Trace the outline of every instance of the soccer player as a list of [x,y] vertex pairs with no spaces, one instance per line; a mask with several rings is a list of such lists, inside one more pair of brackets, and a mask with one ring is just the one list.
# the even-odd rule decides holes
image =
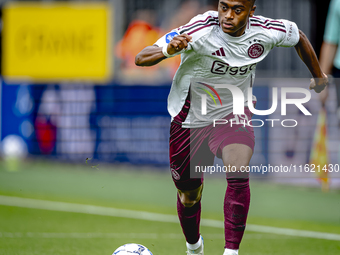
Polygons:
[[[226,176],[228,184],[224,201],[225,255],[237,254],[244,233],[250,200],[249,173],[240,172],[241,168],[248,165],[253,153],[254,145],[254,132],[251,126],[243,126],[243,122],[251,119],[251,113],[248,107],[244,107],[244,114],[233,114],[233,98],[231,85],[243,91],[243,97],[238,97],[236,101],[242,99],[247,104],[247,90],[253,86],[256,64],[266,57],[274,46],[285,47],[295,47],[298,54],[310,71],[313,77],[310,88],[320,93],[328,82],[327,76],[322,72],[316,55],[308,39],[297,27],[295,23],[285,20],[275,20],[253,15],[256,9],[255,0],[219,0],[218,11],[210,11],[195,17],[187,24],[173,30],[161,38],[152,46],[145,47],[136,57],[135,63],[139,66],[151,66],[181,53],[181,63],[174,77],[168,100],[168,110],[172,118],[170,133],[170,164],[173,180],[178,190],[177,199],[177,209],[180,222],[186,241],[188,254],[203,254],[203,239],[199,232],[203,183],[203,176],[192,178],[198,166],[211,166],[215,156],[222,158],[225,167],[231,166],[238,171],[229,171]],[[228,125],[213,125],[213,119],[224,119]],[[220,105],[211,97],[203,97],[204,92],[214,94]],[[223,83],[228,84],[230,89],[217,89]],[[201,104],[204,98],[206,102],[206,110]],[[251,100],[255,102],[255,96]]]

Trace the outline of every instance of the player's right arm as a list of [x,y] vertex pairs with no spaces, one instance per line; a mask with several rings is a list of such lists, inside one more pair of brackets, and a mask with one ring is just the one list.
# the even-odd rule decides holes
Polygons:
[[146,47],[142,51],[138,53],[135,59],[135,64],[138,66],[152,66],[171,56],[177,55],[180,52],[188,47],[188,42],[190,42],[192,38],[192,37],[187,34],[181,34],[183,35],[178,35],[173,38],[168,44],[163,47],[160,47],[156,45]]
[[197,52],[204,43],[204,39],[209,33],[213,27],[213,25],[218,25],[218,13],[215,11],[209,11],[202,14],[200,14],[194,17],[185,25],[174,29],[159,39],[154,45],[146,47],[140,52],[139,52],[135,58],[135,64],[138,66],[151,66],[155,65],[168,57],[172,57],[190,51]]

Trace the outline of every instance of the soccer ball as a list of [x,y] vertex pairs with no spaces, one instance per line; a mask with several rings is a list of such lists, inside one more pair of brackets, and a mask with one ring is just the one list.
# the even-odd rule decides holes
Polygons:
[[153,255],[149,249],[142,245],[140,244],[130,243],[121,246],[114,251],[112,255]]

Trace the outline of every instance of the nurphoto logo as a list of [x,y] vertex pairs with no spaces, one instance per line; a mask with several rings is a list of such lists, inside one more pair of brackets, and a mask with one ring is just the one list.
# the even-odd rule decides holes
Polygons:
[[[219,84],[209,85],[202,82],[197,82],[197,84],[202,86],[197,86],[197,91],[201,91],[205,93],[197,93],[200,100],[200,114],[204,116],[208,115],[212,112],[220,110],[217,108],[229,107],[224,105],[222,99],[225,95],[232,100],[232,105],[229,105],[235,118],[228,120],[221,118],[212,118],[214,127],[217,125],[224,125],[228,123],[232,126],[234,124],[243,124],[244,126],[263,127],[265,122],[271,123],[271,127],[274,127],[277,122],[280,122],[282,127],[294,127],[298,125],[297,121],[293,119],[286,119],[282,120],[278,119],[265,119],[265,121],[260,119],[248,119],[244,112],[244,107],[247,106],[252,113],[261,116],[266,116],[274,113],[277,109],[279,100],[278,95],[279,95],[277,86],[272,88],[272,103],[270,109],[262,110],[255,109],[253,102],[252,86],[245,92],[235,85]],[[280,89],[281,109],[281,116],[287,116],[287,105],[294,105],[305,115],[312,115],[303,104],[307,103],[311,98],[311,93],[309,90],[302,88],[284,87]],[[293,93],[302,95],[304,97],[291,99],[287,98],[287,93]],[[247,100],[245,100],[245,93],[247,96]],[[214,103],[209,103],[210,101]]]

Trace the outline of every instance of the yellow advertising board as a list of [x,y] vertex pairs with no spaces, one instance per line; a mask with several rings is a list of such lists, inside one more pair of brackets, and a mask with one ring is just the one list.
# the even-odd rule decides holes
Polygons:
[[98,82],[104,82],[112,77],[112,50],[111,7],[106,3],[66,3],[18,2],[7,4],[3,10],[2,59],[2,74],[6,80],[27,80],[38,82],[84,80]]

